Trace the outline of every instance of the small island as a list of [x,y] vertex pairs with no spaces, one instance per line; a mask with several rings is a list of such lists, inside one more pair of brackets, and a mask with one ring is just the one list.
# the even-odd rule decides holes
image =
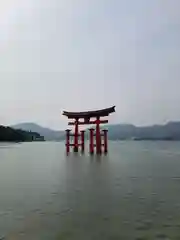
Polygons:
[[42,136],[38,133],[29,131],[25,131],[20,129],[13,129],[13,128],[0,125],[0,142],[25,142],[40,141],[44,141],[44,137]]

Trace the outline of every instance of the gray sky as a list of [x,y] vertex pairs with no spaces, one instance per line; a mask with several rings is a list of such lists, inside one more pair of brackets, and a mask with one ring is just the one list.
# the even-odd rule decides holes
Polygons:
[[0,123],[5,125],[28,121],[35,122],[52,128],[63,129],[68,120],[60,115],[63,110],[76,111],[103,108],[113,105],[117,106],[117,112],[109,119],[113,123],[122,123],[126,122],[141,125],[156,123],[163,123],[169,120],[180,120],[180,5],[180,0],[40,0],[8,0],[0,2],[0,84]]

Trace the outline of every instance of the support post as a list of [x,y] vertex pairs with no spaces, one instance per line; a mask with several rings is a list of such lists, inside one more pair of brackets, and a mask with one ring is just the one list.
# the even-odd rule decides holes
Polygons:
[[70,151],[70,134],[71,130],[69,129],[67,129],[66,132],[66,152],[69,153]]
[[101,154],[101,140],[100,125],[100,119],[101,118],[97,117],[96,124],[96,152],[97,154]]
[[74,140],[74,152],[78,152],[78,136],[79,138],[78,133],[78,118],[76,118],[75,121],[75,127]]
[[90,135],[88,136],[90,136],[89,143],[89,150],[90,154],[94,154],[94,130],[95,129],[91,128],[88,130],[90,131]]
[[85,134],[85,131],[83,129],[81,132],[81,151],[84,152],[84,147],[85,143],[84,145],[85,136],[84,138]]
[[108,130],[106,129],[103,130],[104,134],[104,152],[105,154],[108,153],[108,140],[107,136]]

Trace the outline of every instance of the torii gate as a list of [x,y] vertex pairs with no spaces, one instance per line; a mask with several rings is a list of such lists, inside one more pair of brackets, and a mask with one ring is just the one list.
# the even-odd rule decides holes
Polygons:
[[[70,147],[72,146],[74,150],[74,152],[78,152],[79,147],[81,147],[81,151],[84,152],[84,138],[85,132],[84,130],[79,132],[79,125],[94,124],[96,124],[96,128],[90,128],[89,131],[89,137],[90,139],[89,150],[92,155],[94,152],[94,147],[96,147],[96,153],[101,155],[102,151],[102,147],[104,147],[104,153],[108,153],[108,143],[107,134],[108,130],[105,129],[101,131],[100,128],[100,124],[104,124],[108,123],[108,120],[103,120],[99,118],[103,117],[107,117],[110,114],[114,112],[115,112],[115,106],[112,107],[108,108],[94,111],[76,112],[70,112],[64,111],[63,114],[65,116],[69,118],[67,119],[74,119],[74,121],[72,122],[68,122],[68,125],[72,125],[76,127],[75,128],[74,133],[69,133],[72,131],[69,129],[66,130],[66,152],[69,153],[70,151]],[[70,144],[70,136],[74,136],[74,142]],[[81,136],[81,141],[79,144],[79,136]],[[104,143],[102,143],[102,136],[104,139]],[[94,135],[95,137],[96,142],[94,144]],[[91,118],[95,118],[95,120],[91,120]],[[81,120],[79,119],[83,119],[83,121]]]

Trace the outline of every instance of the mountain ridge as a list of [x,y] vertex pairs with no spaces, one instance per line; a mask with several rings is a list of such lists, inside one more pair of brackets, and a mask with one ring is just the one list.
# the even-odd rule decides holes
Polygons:
[[44,137],[39,134],[40,133],[29,131],[25,131],[20,129],[16,129],[6,126],[0,125],[0,142],[23,142],[40,141],[44,141]]
[[15,129],[20,129],[26,131],[38,132],[40,135],[44,136],[45,140],[49,141],[58,140],[59,140],[59,137],[60,139],[63,134],[64,136],[64,131],[60,131],[51,129],[46,127],[43,127],[35,123],[29,122],[24,122],[26,123],[21,123],[10,126],[11,127]]
[[[171,121],[161,125],[160,124],[156,124],[147,126],[138,126],[131,124],[110,124],[102,126],[102,128],[107,128],[109,131],[108,136],[110,140],[123,140],[127,139],[142,140],[180,140],[180,121]],[[44,136],[45,140],[53,141],[57,141],[64,140],[65,138],[65,131],[51,130],[53,129],[43,127],[35,123],[21,123],[11,126],[11,127],[15,129],[21,129],[26,131],[30,131],[37,132],[41,135]],[[86,136],[88,136],[88,131],[86,131]]]

